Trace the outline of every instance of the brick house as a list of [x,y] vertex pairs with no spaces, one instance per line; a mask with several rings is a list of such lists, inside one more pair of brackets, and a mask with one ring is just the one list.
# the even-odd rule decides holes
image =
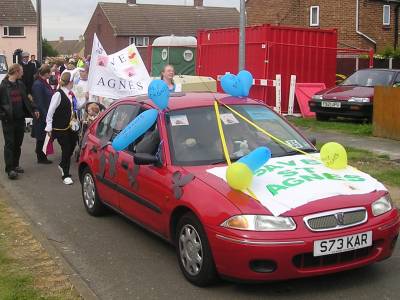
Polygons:
[[76,53],[81,57],[85,56],[84,55],[84,50],[85,44],[83,36],[81,35],[78,40],[65,40],[62,36],[56,41],[48,41],[48,42],[52,47],[52,48],[58,52],[59,56],[68,57],[72,56],[75,52]]
[[96,33],[107,53],[114,53],[126,47],[130,44],[136,44],[144,62],[147,63],[147,49],[157,37],[173,35],[180,36],[196,36],[198,29],[236,27],[239,25],[239,12],[234,8],[210,7],[203,6],[203,0],[194,0],[194,6],[137,4],[135,0],[127,0],[127,3],[112,3],[100,2],[96,8],[84,34],[85,44],[85,55],[91,54],[94,33]]
[[248,24],[252,25],[265,23],[318,28],[337,28],[339,35],[338,47],[350,47],[366,49],[373,48],[379,52],[388,46],[396,48],[399,44],[399,30],[398,25],[400,2],[399,0],[341,0],[337,1],[325,0],[282,0],[278,1],[270,0],[247,0],[246,6],[248,18]]
[[37,30],[36,13],[31,0],[0,0],[0,53],[5,54],[9,65],[13,62],[13,54],[16,49],[21,49],[37,56]]

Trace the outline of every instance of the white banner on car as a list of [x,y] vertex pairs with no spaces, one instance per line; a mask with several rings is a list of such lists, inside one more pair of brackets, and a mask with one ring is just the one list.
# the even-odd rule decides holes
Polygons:
[[144,63],[135,45],[131,45],[116,53],[108,55],[95,34],[93,40],[93,44],[88,83],[89,92],[94,95],[108,98],[117,99],[124,97],[145,94],[147,93],[149,84],[151,79]]
[[[314,159],[303,155],[297,155],[270,159],[262,168],[260,168],[254,175],[251,191],[256,195],[258,201],[270,211],[273,215],[278,216],[290,210],[314,201],[334,196],[345,195],[353,195],[366,194],[374,191],[381,190],[386,191],[386,187],[369,175],[349,166],[345,169],[341,170],[335,170],[325,167],[318,159]],[[217,167],[206,171],[226,181],[226,171],[227,167]],[[319,158],[319,153],[314,156]]]

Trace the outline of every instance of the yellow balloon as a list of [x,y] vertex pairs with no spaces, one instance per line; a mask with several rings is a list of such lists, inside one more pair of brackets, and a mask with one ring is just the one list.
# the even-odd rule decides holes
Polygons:
[[228,166],[228,167],[226,171],[226,178],[228,183],[230,187],[236,190],[244,190],[250,188],[252,183],[253,177],[253,173],[249,167],[246,164],[238,162]]
[[334,142],[331,142],[324,144],[322,148],[321,147],[320,156],[322,161],[326,167],[337,170],[343,169],[347,167],[348,163],[347,157],[347,153],[345,149],[341,144]]

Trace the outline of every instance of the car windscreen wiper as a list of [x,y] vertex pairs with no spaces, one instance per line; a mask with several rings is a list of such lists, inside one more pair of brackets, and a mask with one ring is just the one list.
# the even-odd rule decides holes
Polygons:
[[[226,160],[224,159],[220,159],[222,160],[218,160],[216,161],[211,163],[210,165],[214,165],[226,163]],[[235,162],[241,158],[239,157],[238,159],[237,157],[233,158],[232,157],[230,158],[231,162]]]
[[[293,151],[288,151],[284,154],[279,156],[279,157],[286,156],[296,155],[301,154],[299,151],[291,150]],[[320,152],[316,149],[311,148],[308,148],[304,149],[298,149],[300,150],[307,153],[315,153]]]

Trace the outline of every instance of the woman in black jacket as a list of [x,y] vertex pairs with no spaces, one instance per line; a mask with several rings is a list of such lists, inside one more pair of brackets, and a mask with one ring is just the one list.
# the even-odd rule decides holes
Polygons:
[[25,122],[25,117],[34,117],[39,118],[40,115],[35,106],[27,97],[25,86],[21,80],[23,73],[23,69],[19,64],[15,64],[10,67],[7,75],[0,84],[0,119],[2,122],[2,126],[4,138],[4,150],[5,170],[8,174],[9,179],[17,179],[19,173],[24,173],[24,170],[19,166],[21,152],[21,148],[24,136]]
[[52,88],[48,82],[49,77],[50,79],[51,70],[49,65],[42,65],[38,72],[37,78],[34,83],[32,89],[32,93],[34,101],[40,113],[40,119],[34,120],[33,127],[33,135],[36,139],[36,148],[37,162],[40,164],[50,164],[51,162],[46,155],[42,150],[44,143],[46,135],[45,126],[46,128],[46,118],[50,103],[52,97],[54,93]]

